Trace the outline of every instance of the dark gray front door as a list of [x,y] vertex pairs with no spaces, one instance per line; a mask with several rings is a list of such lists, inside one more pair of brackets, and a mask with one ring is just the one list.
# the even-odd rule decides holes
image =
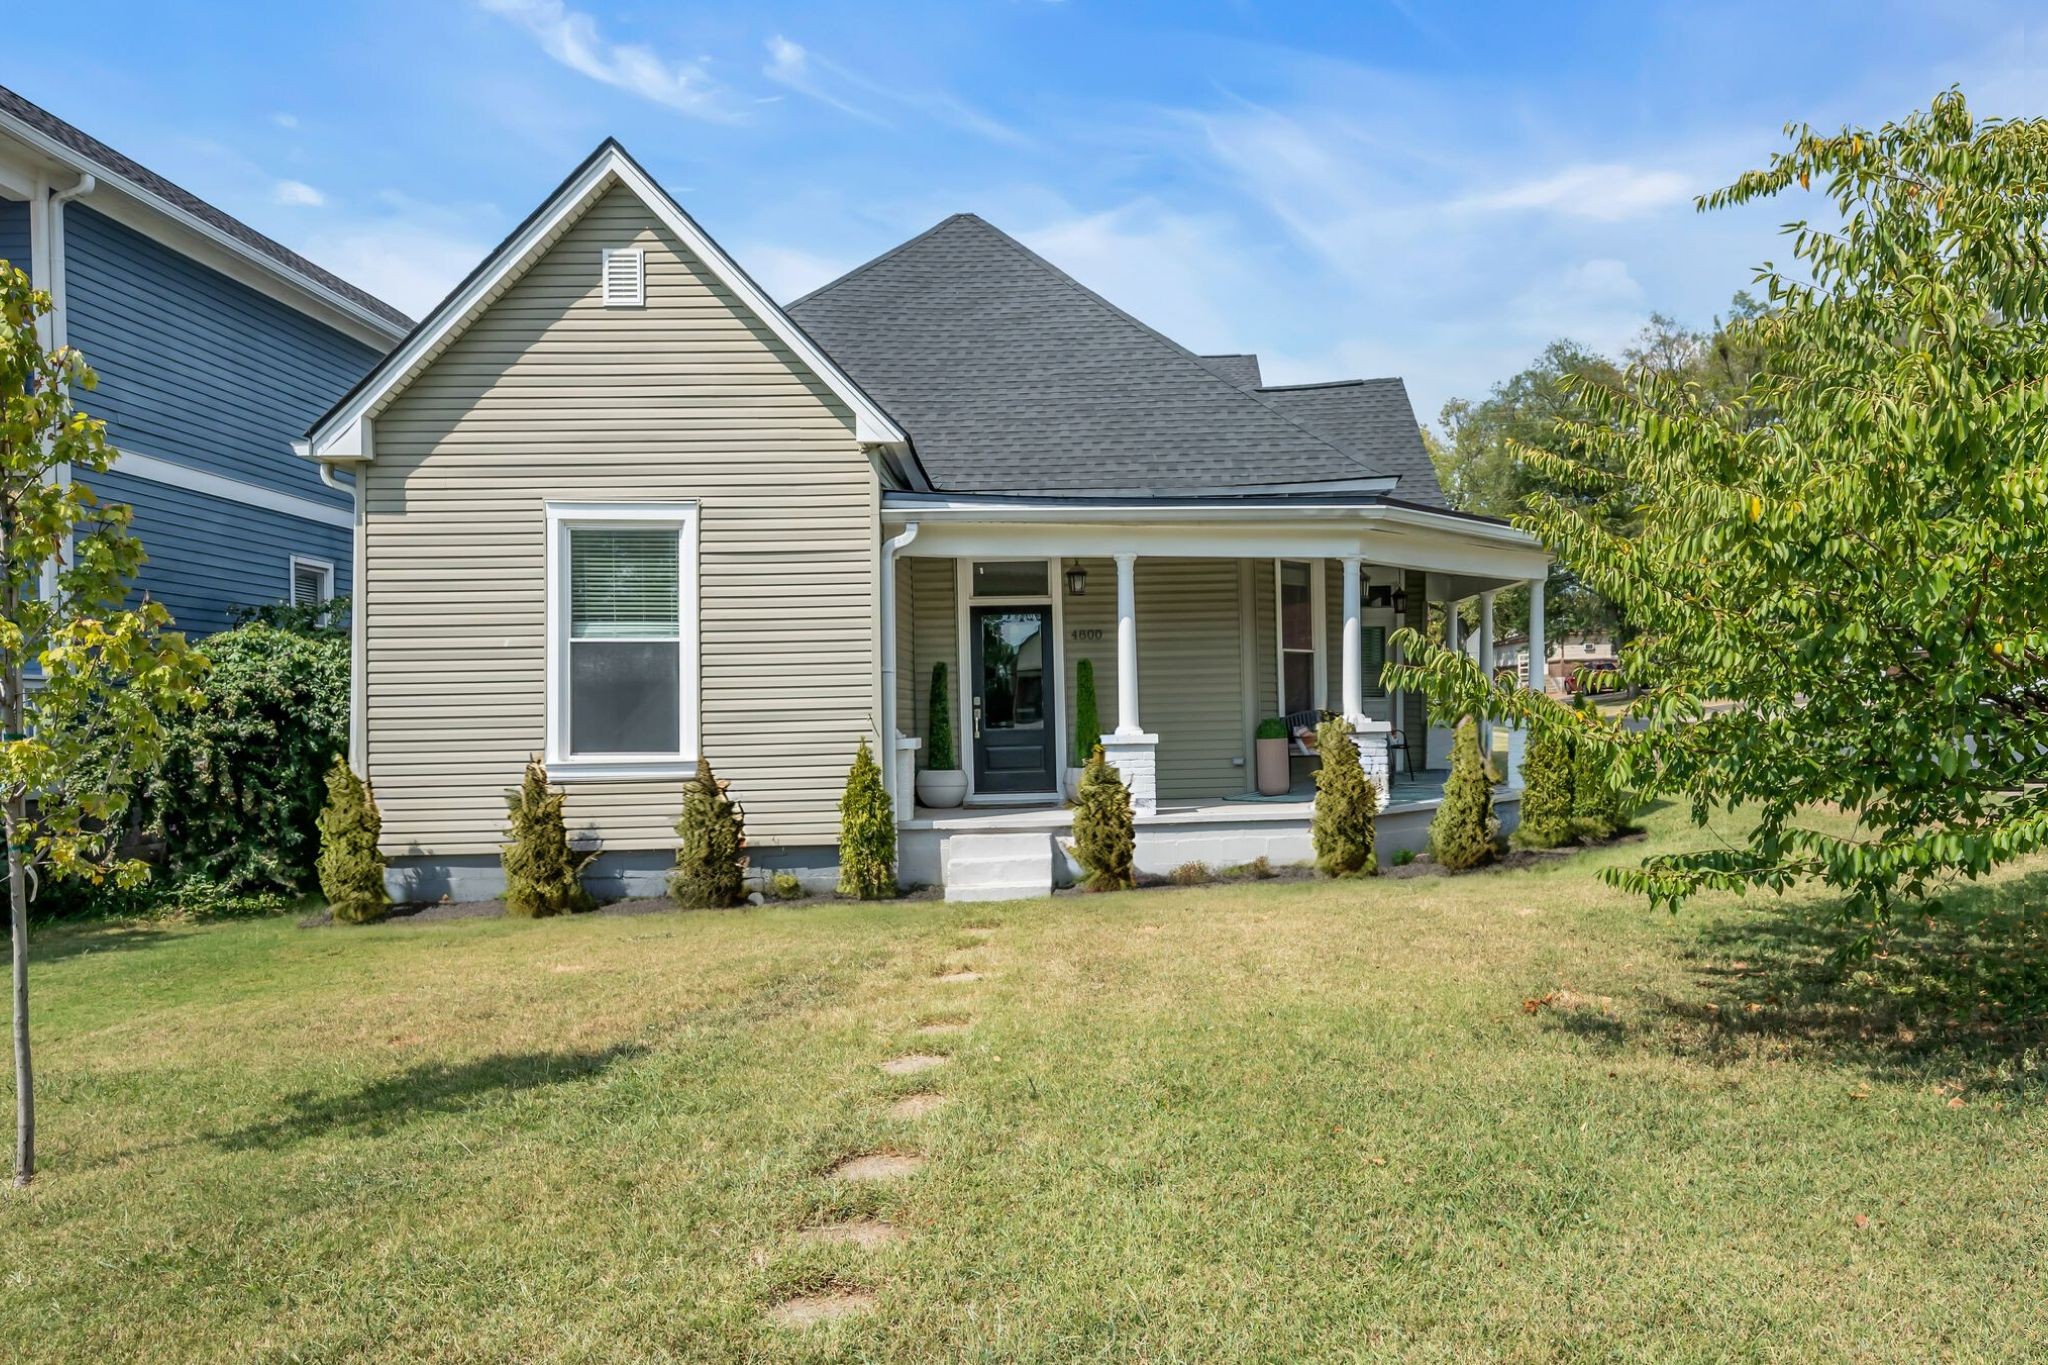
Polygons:
[[976,607],[971,612],[973,693],[971,698],[976,791],[981,794],[1054,793],[1059,789],[1055,770],[1054,681],[1057,670],[1050,606],[1026,607]]

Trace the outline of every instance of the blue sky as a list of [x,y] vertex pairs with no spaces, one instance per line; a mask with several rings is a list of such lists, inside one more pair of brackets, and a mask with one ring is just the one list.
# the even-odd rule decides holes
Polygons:
[[1430,5],[1421,0],[1312,4],[1025,0],[674,4],[579,0],[366,0],[357,4],[165,3],[97,3],[89,26],[67,5],[22,6],[10,15],[0,80],[411,312],[422,312],[604,136],[617,135],[776,296],[788,299],[959,210],[980,212],[1162,330],[1198,350],[1258,350],[1272,382],[1398,373],[1428,419],[1450,395],[1477,395],[1560,335],[1615,349],[1656,309],[1705,324],[1763,259],[1785,256],[1773,229],[1805,208],[1789,204],[1699,216],[1690,197],[1767,158],[1785,121],[1870,123],[1905,113],[1958,82],[1981,112],[2036,116],[2048,102],[2048,24],[2003,3]]

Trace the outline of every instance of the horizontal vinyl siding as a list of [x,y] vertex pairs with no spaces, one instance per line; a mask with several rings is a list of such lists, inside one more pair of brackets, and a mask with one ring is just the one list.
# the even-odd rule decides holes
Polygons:
[[[367,486],[368,759],[382,808],[387,853],[444,855],[496,851],[503,835],[503,792],[545,742],[545,502],[697,499],[700,511],[701,728],[704,752],[747,810],[749,839],[762,847],[835,844],[838,802],[857,743],[879,720],[876,663],[877,483],[844,409],[631,195],[612,190],[375,420],[378,452]],[[681,784],[564,782],[571,830],[598,834],[607,849],[672,847]],[[647,306],[605,310],[598,291],[600,250],[629,244],[646,250]]]
[[376,351],[225,275],[220,274],[78,202],[63,208],[68,340],[97,372],[100,383],[85,405],[108,423],[112,444],[211,472],[345,508],[349,499],[322,484],[313,465],[291,455],[290,444],[377,361]]
[[26,275],[32,274],[28,203],[24,201],[17,201],[0,198],[0,259]]
[[[949,708],[952,715],[956,762],[967,763],[969,738],[960,723],[964,682],[958,675],[957,591],[954,559],[912,557],[899,561],[912,585],[913,607],[907,615],[910,628],[907,658],[912,709],[904,714],[914,717],[915,734],[928,740],[931,722],[930,685],[934,664],[947,663]],[[928,745],[918,753],[918,767],[928,766]]]
[[[1062,601],[1064,663],[1062,680],[1067,688],[1068,765],[1078,767],[1086,764],[1091,747],[1077,747],[1072,730],[1078,697],[1077,666],[1084,657],[1092,662],[1101,734],[1115,730],[1118,716],[1116,618],[1117,569],[1112,559],[1080,558],[1061,561],[1062,571],[1077,566],[1087,571],[1086,592],[1081,596],[1066,595]],[[1148,622],[1140,608],[1139,631],[1142,649]],[[1145,679],[1145,655],[1140,653],[1140,679]],[[1141,713],[1141,719],[1150,725],[1150,717]]]
[[274,604],[289,600],[290,560],[294,554],[327,561],[335,567],[334,592],[350,594],[351,533],[345,529],[239,503],[110,470],[81,478],[103,503],[126,503],[136,511],[131,530],[149,555],[136,586],[169,609],[180,629],[193,638],[228,628],[230,607]]
[[1225,559],[1142,559],[1137,560],[1135,585],[1138,630],[1141,721],[1158,738],[1158,794],[1162,800],[1223,796],[1244,790],[1243,747],[1242,638],[1236,561]]

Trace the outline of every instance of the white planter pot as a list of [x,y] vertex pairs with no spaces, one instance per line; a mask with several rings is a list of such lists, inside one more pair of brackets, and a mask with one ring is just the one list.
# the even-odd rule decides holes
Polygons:
[[957,769],[938,770],[926,769],[917,773],[914,784],[918,804],[932,808],[945,809],[961,806],[967,791],[967,779],[964,771]]
[[1260,738],[1255,741],[1256,782],[1259,793],[1265,796],[1279,796],[1287,793],[1291,786],[1291,768],[1288,739],[1280,738]]

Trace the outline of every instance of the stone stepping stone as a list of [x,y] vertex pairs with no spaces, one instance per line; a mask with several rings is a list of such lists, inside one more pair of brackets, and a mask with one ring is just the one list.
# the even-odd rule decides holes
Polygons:
[[936,980],[943,983],[963,983],[979,981],[983,979],[983,973],[965,968],[942,973],[937,975]]
[[917,1172],[924,1166],[924,1157],[891,1153],[867,1153],[843,1159],[827,1172],[829,1178],[856,1182],[883,1181],[905,1178]]
[[942,1055],[918,1053],[895,1058],[880,1064],[880,1069],[886,1074],[893,1076],[912,1075],[931,1070],[949,1063],[950,1058]]
[[901,1098],[891,1105],[887,1112],[892,1119],[913,1120],[924,1118],[950,1102],[949,1096],[932,1092],[922,1092]]
[[870,1250],[900,1242],[905,1236],[903,1230],[892,1224],[877,1219],[865,1218],[801,1229],[798,1235],[800,1240],[811,1244],[848,1245]]
[[780,1327],[805,1328],[866,1313],[875,1307],[875,1295],[865,1290],[835,1288],[791,1297],[770,1307],[766,1315],[770,1322]]

